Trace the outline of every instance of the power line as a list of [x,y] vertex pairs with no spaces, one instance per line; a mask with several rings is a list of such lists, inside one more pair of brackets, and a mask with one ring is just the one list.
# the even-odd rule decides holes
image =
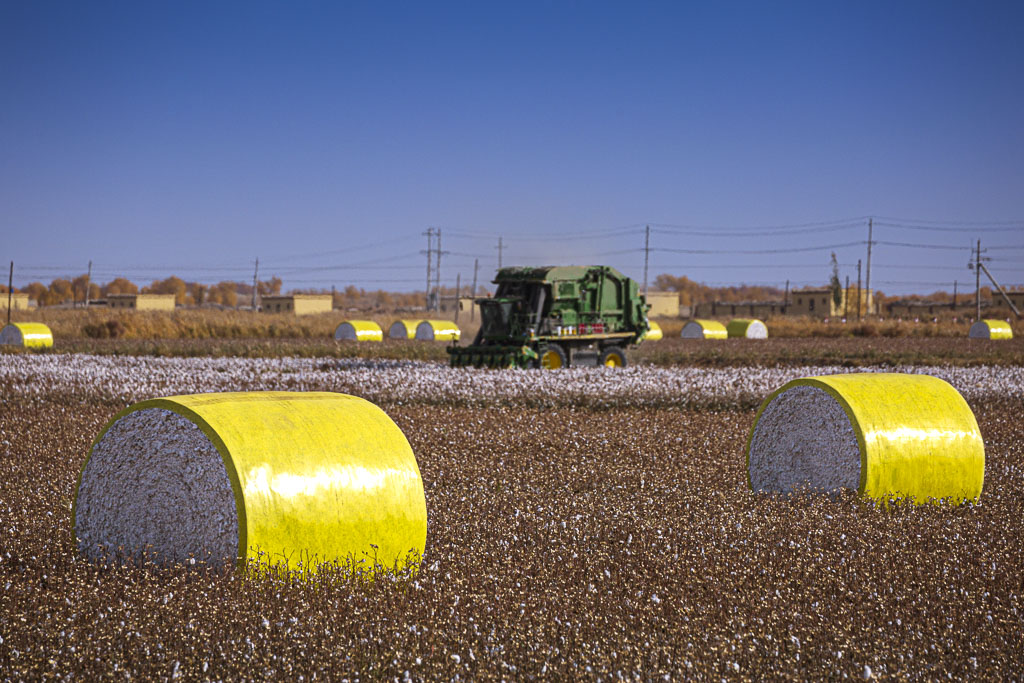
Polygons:
[[[996,221],[949,221],[922,219],[903,218],[888,216],[875,216],[880,221],[884,221],[888,224],[898,225],[902,227],[920,226],[938,231],[957,230],[957,227],[942,227],[945,226],[958,226],[990,231],[1007,231],[1024,227],[1024,220]],[[1001,226],[1018,226],[1016,228]]]
[[698,229],[680,229],[672,230],[664,229],[663,224],[652,224],[650,225],[662,227],[651,231],[660,234],[695,236],[724,237],[744,237],[748,238],[758,236],[772,237],[783,235],[816,233],[845,230],[850,230],[862,227],[863,222],[838,225],[784,229],[767,228],[755,230],[742,230],[724,229],[720,230]]
[[716,250],[659,248],[652,251],[675,253],[692,254],[770,254],[820,251],[865,245],[865,241],[856,241],[854,242],[808,247],[754,250]]
[[948,245],[940,245],[928,244],[882,241],[875,241],[874,243],[878,245],[924,249],[947,250],[963,251],[970,250],[970,247],[964,247]]
[[[623,226],[571,232],[559,230],[557,235],[552,235],[552,230],[540,233],[516,232],[513,234],[517,239],[534,241],[567,241],[582,237],[596,238],[613,237],[643,232],[644,222]],[[503,236],[508,231],[494,232],[477,232],[448,228],[448,235],[465,238],[494,240]]]

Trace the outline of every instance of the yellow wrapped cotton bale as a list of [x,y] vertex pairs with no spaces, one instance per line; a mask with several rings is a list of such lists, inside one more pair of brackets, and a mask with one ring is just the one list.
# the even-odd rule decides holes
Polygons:
[[380,326],[376,322],[365,320],[352,320],[340,323],[336,329],[334,335],[336,341],[350,340],[359,341],[383,341],[383,332]]
[[39,349],[53,347],[53,336],[51,330],[43,323],[21,322],[8,324],[0,330],[0,345]]
[[727,334],[729,338],[741,338],[764,339],[768,337],[768,333],[766,325],[762,321],[755,319],[734,319],[727,324]]
[[393,322],[389,329],[388,336],[393,339],[414,339],[417,327],[420,321],[416,320],[403,319]]
[[977,498],[982,490],[985,460],[984,445],[974,414],[960,394],[949,384],[932,376],[888,373],[865,373],[801,378],[788,383],[767,397],[758,411],[747,447],[748,478],[752,490],[787,492],[803,486],[821,490],[853,489],[873,499],[908,498],[918,502],[947,498],[957,501]]
[[728,335],[726,328],[719,322],[712,320],[695,319],[690,321],[682,328],[681,337],[684,338],[707,339],[726,339]]
[[969,338],[1000,339],[1012,339],[1013,336],[1010,324],[1002,320],[992,319],[984,319],[976,322],[970,327],[969,334]]
[[649,321],[649,329],[643,337],[643,341],[657,341],[663,339],[663,331],[659,324],[654,321]]
[[248,560],[302,570],[323,562],[356,563],[356,568],[399,568],[424,553],[427,523],[423,486],[416,459],[403,433],[380,408],[360,398],[336,393],[248,392],[175,396],[144,401],[119,412],[96,438],[80,476],[72,517],[78,548],[88,557],[99,558],[114,554],[138,557],[145,549],[162,562],[183,562],[193,558],[217,564],[244,567]]
[[415,332],[415,339],[420,340],[449,341],[458,341],[461,335],[461,331],[457,325],[451,321],[437,320],[426,320],[420,322],[417,326]]

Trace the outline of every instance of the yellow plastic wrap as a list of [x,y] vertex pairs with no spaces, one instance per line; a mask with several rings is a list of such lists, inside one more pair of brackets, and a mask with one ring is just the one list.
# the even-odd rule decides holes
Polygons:
[[114,422],[130,412],[159,407],[176,413],[195,423],[220,452],[234,492],[239,527],[238,552],[240,569],[248,559],[295,569],[317,562],[364,560],[364,568],[375,561],[387,568],[403,566],[408,558],[424,553],[427,527],[426,507],[422,480],[414,454],[402,431],[380,408],[361,398],[329,392],[240,392],[175,396],[142,401],[120,412],[96,439],[95,446]]
[[654,321],[649,321],[649,329],[643,337],[643,341],[657,341],[663,339],[663,331],[659,324]]
[[728,338],[753,338],[757,339],[768,338],[767,328],[761,320],[755,319],[735,319],[730,321],[726,327]]
[[974,338],[1003,339],[1013,339],[1012,327],[1006,321],[995,319],[984,319],[974,323],[969,330],[969,337]]
[[393,322],[389,328],[388,337],[394,339],[414,339],[417,327],[421,320],[403,319]]
[[684,338],[725,339],[728,337],[727,329],[722,323],[712,320],[698,319],[694,319],[684,325],[681,335]]
[[437,320],[426,320],[419,322],[415,329],[415,338],[421,340],[452,341],[459,341],[461,334],[459,327],[453,321]]
[[931,376],[890,373],[861,373],[799,378],[790,382],[771,394],[760,406],[747,446],[748,477],[751,446],[757,423],[765,409],[778,395],[796,386],[810,386],[824,390],[837,401],[846,414],[855,433],[861,457],[859,492],[871,498],[910,498],[921,504],[929,499],[973,500],[979,497],[983,486],[985,462],[984,444],[973,412],[959,393],[945,381]]
[[48,326],[42,323],[24,322],[7,324],[0,332],[0,344],[17,346],[37,349],[53,347],[53,335]]
[[361,341],[383,341],[383,332],[380,326],[376,322],[365,320],[351,320],[340,323],[335,331],[334,338],[338,341],[348,340]]

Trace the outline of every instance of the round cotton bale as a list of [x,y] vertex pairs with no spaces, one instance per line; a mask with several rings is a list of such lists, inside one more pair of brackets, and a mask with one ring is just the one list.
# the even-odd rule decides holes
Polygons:
[[681,338],[707,339],[726,339],[728,335],[726,327],[719,322],[712,320],[695,319],[690,321],[682,328]]
[[220,565],[236,564],[241,569],[248,561],[308,570],[323,562],[356,563],[356,568],[399,568],[424,553],[426,536],[426,510],[423,485],[414,454],[403,433],[380,408],[360,398],[336,393],[245,392],[178,396],[143,401],[118,413],[97,437],[81,472],[72,515],[78,549],[89,558],[138,557],[145,551],[162,563],[182,562],[192,558]]
[[376,322],[365,320],[353,320],[340,323],[336,329],[334,335],[336,341],[350,340],[355,341],[383,341],[383,332],[380,326]]
[[0,345],[27,348],[53,348],[53,335],[48,326],[42,323],[20,322],[8,324],[0,330]]
[[417,326],[415,332],[415,339],[420,340],[447,341],[458,341],[462,333],[456,324],[450,321],[438,320],[426,320],[420,322]]
[[740,338],[763,339],[768,338],[768,333],[766,325],[762,321],[755,319],[734,319],[727,324],[727,334],[729,338]]
[[393,322],[389,329],[388,336],[393,339],[415,339],[416,329],[420,321],[405,319]]
[[756,491],[790,492],[802,486],[827,491],[850,488],[872,498],[908,498],[918,502],[946,498],[956,501],[978,498],[982,490],[985,459],[983,441],[973,412],[959,393],[945,381],[930,376],[888,373],[866,373],[801,378],[790,382],[771,394],[760,406],[747,446],[749,486]]
[[643,339],[645,341],[657,341],[663,339],[663,331],[659,324],[654,321],[649,321],[649,330],[644,334]]
[[994,319],[984,319],[976,322],[970,327],[969,334],[969,338],[996,339],[1013,339],[1012,327],[1006,321]]

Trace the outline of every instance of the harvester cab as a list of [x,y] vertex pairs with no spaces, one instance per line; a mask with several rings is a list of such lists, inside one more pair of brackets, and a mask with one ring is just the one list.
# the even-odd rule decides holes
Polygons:
[[466,347],[452,346],[449,350],[451,366],[498,367],[540,367],[552,369],[571,366],[600,365],[619,367],[626,365],[626,347],[640,342],[648,329],[647,306],[635,282],[608,266],[568,266],[533,268],[506,268],[499,270],[494,282],[498,286],[494,297],[476,299],[481,313],[481,327],[472,344]]

